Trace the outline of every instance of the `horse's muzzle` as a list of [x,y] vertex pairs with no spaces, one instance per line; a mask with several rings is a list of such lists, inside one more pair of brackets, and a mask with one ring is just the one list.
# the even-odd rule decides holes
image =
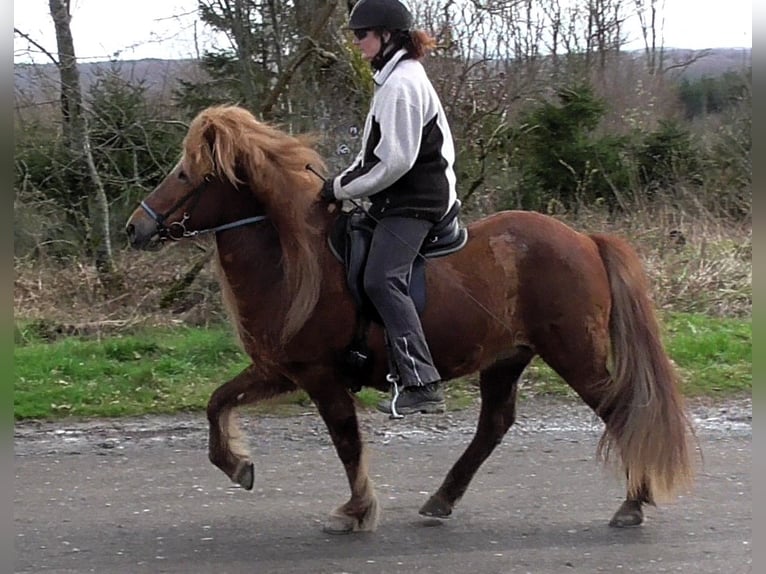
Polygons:
[[162,243],[159,236],[157,224],[140,211],[137,210],[130,218],[127,223],[125,229],[130,245],[133,249],[148,250],[158,249]]

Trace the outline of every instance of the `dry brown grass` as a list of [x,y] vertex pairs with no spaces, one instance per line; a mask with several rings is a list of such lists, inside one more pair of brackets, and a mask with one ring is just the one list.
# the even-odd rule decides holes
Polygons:
[[658,307],[666,310],[701,313],[712,316],[746,317],[752,314],[752,226],[748,223],[735,223],[704,215],[687,216],[686,212],[664,207],[656,207],[651,210],[637,211],[611,221],[602,213],[581,213],[573,224],[578,229],[590,231],[597,230],[619,234],[630,240],[640,253],[653,284],[653,297]]
[[[226,317],[220,301],[217,284],[212,265],[206,265],[190,288],[187,297],[166,309],[161,308],[162,297],[200,257],[205,255],[195,243],[177,243],[156,252],[117,251],[115,255],[115,284],[108,287],[101,281],[94,267],[82,261],[57,262],[51,261],[15,261],[14,310],[16,320],[43,322],[57,328],[64,327],[86,333],[108,333],[136,327],[180,324],[201,325],[225,321]],[[199,244],[208,250],[213,248],[211,244]]]

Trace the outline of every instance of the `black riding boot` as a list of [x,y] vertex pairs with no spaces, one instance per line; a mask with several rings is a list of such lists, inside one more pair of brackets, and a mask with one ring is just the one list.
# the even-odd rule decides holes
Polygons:
[[[415,413],[435,414],[444,413],[446,409],[446,405],[440,381],[424,385],[416,386],[404,387],[398,396],[395,403],[395,409],[397,413],[403,415]],[[387,414],[395,414],[391,406],[392,400],[387,399],[378,403],[377,408],[380,411]]]

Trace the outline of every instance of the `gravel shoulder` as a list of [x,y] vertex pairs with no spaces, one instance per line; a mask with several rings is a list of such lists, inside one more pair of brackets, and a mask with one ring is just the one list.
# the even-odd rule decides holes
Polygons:
[[[207,423],[204,413],[184,413],[173,415],[155,415],[110,419],[103,419],[17,422],[14,427],[14,451],[16,455],[143,447],[162,445],[179,446],[206,443]],[[360,411],[358,417],[366,440],[370,443],[386,443],[396,438],[407,438],[425,442],[459,438],[461,442],[473,435],[478,415],[478,404],[437,417],[422,416],[396,421],[374,411]],[[542,432],[562,434],[575,432],[602,433],[603,425],[586,405],[575,400],[537,396],[520,400],[517,420],[508,435]],[[257,433],[259,442],[286,440],[301,443],[308,449],[319,444],[329,444],[329,438],[323,423],[312,406],[290,416],[254,415],[244,411],[242,426],[248,433]],[[752,431],[752,397],[737,397],[724,400],[696,399],[686,403],[697,434],[722,435],[750,435]]]

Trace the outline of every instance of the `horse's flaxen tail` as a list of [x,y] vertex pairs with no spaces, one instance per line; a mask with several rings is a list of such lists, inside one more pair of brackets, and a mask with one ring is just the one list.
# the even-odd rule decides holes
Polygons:
[[606,430],[599,443],[598,452],[606,461],[614,449],[621,457],[628,483],[628,497],[653,504],[656,500],[670,497],[674,492],[689,485],[692,477],[689,439],[693,431],[685,410],[676,372],[662,344],[659,326],[649,294],[649,283],[638,255],[628,243],[614,236],[595,234],[590,237],[595,241],[608,274],[612,299],[610,326],[612,353],[610,369],[612,379],[599,411],[606,420]]

